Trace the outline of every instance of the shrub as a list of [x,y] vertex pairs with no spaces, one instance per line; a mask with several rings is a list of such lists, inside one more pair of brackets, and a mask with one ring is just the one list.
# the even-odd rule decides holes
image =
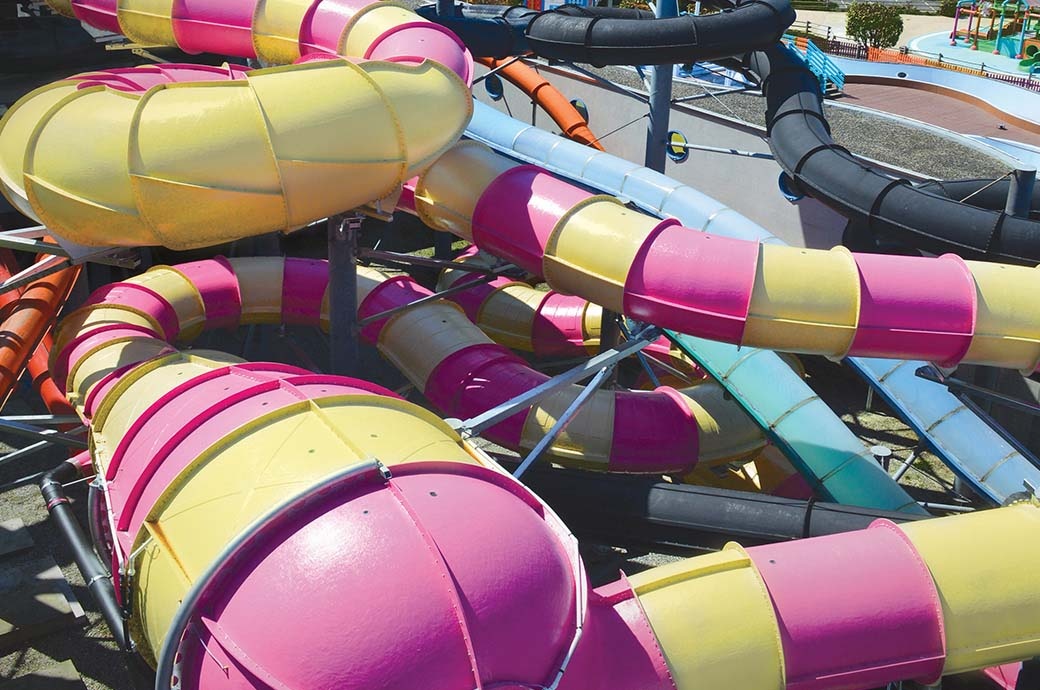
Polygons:
[[939,16],[953,17],[955,16],[957,4],[957,0],[941,0],[938,12]]
[[865,47],[887,48],[896,45],[903,30],[903,21],[897,8],[876,3],[866,2],[853,2],[848,9],[846,20],[846,33]]

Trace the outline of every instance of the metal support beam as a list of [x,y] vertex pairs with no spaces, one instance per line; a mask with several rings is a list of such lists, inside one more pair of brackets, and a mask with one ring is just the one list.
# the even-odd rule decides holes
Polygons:
[[1010,176],[1010,182],[1005,210],[1008,215],[1021,218],[1028,218],[1031,210],[1032,197],[1036,179],[1037,170],[1033,168],[1021,168],[1013,171]]
[[771,160],[775,160],[775,156],[770,153],[749,151],[729,148],[692,144],[673,144],[669,143],[668,146],[675,148],[680,148],[688,150],[694,150],[726,154],[759,159]]
[[898,483],[911,467],[916,460],[919,453],[922,449],[920,445],[910,451],[910,453],[905,460],[901,460],[902,464],[892,477],[894,481]]
[[362,216],[341,214],[328,218],[328,245],[330,312],[330,372],[339,375],[358,375],[360,353],[358,339],[359,330],[357,322],[357,275],[356,252],[358,234],[362,221]]
[[44,450],[52,448],[53,444],[49,441],[40,441],[30,445],[10,452],[0,456],[0,466],[4,466],[13,462],[30,456]]
[[0,422],[19,422],[38,425],[59,425],[72,424],[79,425],[81,421],[79,417],[75,415],[62,415],[42,414],[40,415],[10,415],[0,416]]
[[35,441],[43,441],[76,449],[84,449],[88,446],[86,441],[73,435],[21,422],[4,419],[0,419],[0,432],[31,439]]
[[433,268],[456,270],[464,272],[487,275],[498,275],[493,268],[489,268],[461,263],[449,260],[421,257],[413,255],[380,250],[361,248],[358,253],[359,258],[364,262],[368,262],[395,267],[406,266],[417,266]]
[[1034,416],[1040,416],[1040,406],[1026,402],[968,382],[952,377],[947,377],[934,367],[929,365],[918,368],[915,372],[916,376],[945,386],[954,394],[964,393],[978,396],[983,399]]
[[636,334],[622,346],[617,349],[602,353],[524,393],[481,414],[466,420],[447,420],[452,426],[466,437],[474,436],[502,421],[519,411],[527,408],[555,392],[558,388],[580,382],[596,374],[602,369],[627,357],[643,349],[661,335],[661,330],[651,325]]
[[455,238],[452,234],[445,232],[435,231],[434,236],[434,257],[439,260],[446,261],[451,260],[452,250],[452,245]]
[[[650,71],[650,81],[649,122],[647,131],[644,166],[663,174],[667,158],[665,149],[669,125],[672,91],[673,65],[653,65]],[[669,18],[678,16],[678,7],[677,0],[658,0],[655,11],[656,18]]]
[[491,281],[499,275],[513,269],[513,265],[504,265],[491,273],[476,280],[464,282],[442,291],[433,293],[409,303],[371,315],[358,321],[358,326],[363,327],[369,324],[408,310],[420,305],[430,303],[458,293],[464,292],[477,286]]
[[513,476],[519,479],[544,452],[553,442],[596,391],[606,382],[617,365],[615,362],[601,369],[576,397],[560,416],[548,432],[542,437],[515,471]]

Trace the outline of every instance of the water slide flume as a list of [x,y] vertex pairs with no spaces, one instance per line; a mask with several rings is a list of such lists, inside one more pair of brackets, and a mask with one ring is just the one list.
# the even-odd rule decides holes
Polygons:
[[[520,166],[473,143],[447,149],[465,126],[470,104],[463,82],[430,60],[418,66],[324,61],[248,74],[245,80],[153,86],[139,98],[111,88],[60,82],[17,103],[0,128],[5,190],[16,204],[26,204],[56,232],[82,243],[144,245],[159,242],[179,248],[201,246],[299,224],[389,195],[407,178],[428,168],[416,193],[416,209],[428,224],[473,240],[478,246],[548,280],[553,287],[639,319],[686,333],[750,346],[839,357],[850,355],[928,359],[949,367],[965,361],[1033,371],[1040,362],[1040,307],[1032,297],[1039,274],[1032,269],[962,261],[953,256],[925,259],[792,249],[701,234],[629,210],[611,197],[595,197],[532,166]],[[82,143],[84,131],[98,132],[83,158],[66,155]],[[209,127],[199,130],[195,114],[203,103],[213,106]]]
[[[1040,608],[1032,575],[1040,564],[1036,549],[1020,548],[1040,530],[1040,505],[1030,503],[964,516],[896,526],[883,520],[864,531],[745,550],[734,544],[723,551],[658,568],[590,591],[572,537],[551,511],[436,417],[372,384],[204,351],[179,352],[172,344],[210,328],[280,322],[319,325],[327,320],[327,273],[321,261],[255,258],[205,261],[156,269],[96,293],[88,307],[63,323],[56,338],[54,370],[90,427],[95,466],[101,475],[116,536],[113,564],[134,577],[120,583],[133,599],[131,629],[143,654],[159,667],[156,688],[365,688],[552,687],[561,690],[867,688],[910,677],[919,681],[1040,654]],[[404,287],[369,273],[362,307],[377,309]],[[374,338],[385,345],[408,327],[408,313],[372,325]],[[978,588],[976,582],[1000,580],[1000,588]]]
[[[421,14],[458,32],[478,57],[503,57],[532,51],[545,58],[605,65],[672,63],[739,57],[761,80],[767,100],[767,124],[772,152],[799,188],[858,223],[868,231],[889,236],[933,253],[954,252],[964,257],[1030,265],[1040,264],[1040,223],[1035,195],[1031,218],[1005,214],[1003,201],[984,206],[977,200],[962,203],[963,196],[945,195],[940,189],[918,187],[873,168],[833,141],[823,111],[818,80],[796,54],[778,43],[777,28],[781,33],[794,19],[790,4],[784,0],[754,0],[718,3],[728,10],[710,15],[660,19],[639,10],[566,7],[542,13],[514,8],[461,5],[453,16],[441,17],[431,5],[419,9]],[[993,186],[1007,197],[1008,181],[998,180]]]
[[[471,112],[468,87],[454,72],[431,60],[417,65],[331,60],[251,72],[236,67],[208,68],[203,66],[147,67],[89,74],[41,88],[15,105],[0,124],[0,180],[8,198],[20,211],[43,222],[57,235],[87,245],[163,245],[178,249],[200,247],[270,231],[295,229],[334,213],[392,196],[402,183],[422,170],[460,137]],[[70,157],[69,152],[84,148],[84,133],[91,132],[87,150]],[[199,127],[198,113],[205,112],[205,126]]]
[[952,254],[937,259],[854,254],[842,248],[825,251],[762,244],[693,232],[673,220],[661,221],[628,209],[615,198],[590,194],[533,166],[520,166],[471,141],[454,147],[421,176],[414,190],[414,209],[427,224],[473,241],[478,247],[545,278],[555,290],[580,295],[604,307],[650,323],[702,337],[754,347],[838,357],[845,355],[925,359],[951,367],[961,363],[976,363],[1034,371],[1040,361],[1040,308],[1033,299],[1040,277],[1036,269],[962,260]]
[[[928,359],[947,366],[970,362],[1034,371],[1040,361],[1040,308],[1032,297],[1038,274],[1029,269],[963,262],[953,256],[932,260],[791,249],[688,232],[672,220],[661,222],[626,209],[614,199],[590,195],[541,171],[467,144],[448,150],[469,117],[471,101],[459,75],[429,60],[417,65],[326,61],[269,70],[226,82],[151,86],[140,98],[108,88],[60,82],[20,101],[5,118],[0,132],[3,190],[18,205],[28,203],[58,235],[68,231],[79,242],[202,246],[273,229],[288,229],[325,215],[394,195],[400,182],[434,164],[417,191],[416,208],[429,224],[475,240],[480,247],[547,279],[550,285],[628,315],[678,331],[739,344],[838,357],[853,355]],[[392,4],[357,6],[328,0],[275,13],[278,3],[257,3],[255,16],[229,4],[260,54],[263,35],[276,35],[308,46],[321,8],[345,7],[325,48],[372,56],[372,48],[400,35],[415,16]],[[206,26],[209,43],[191,43],[188,48],[246,52],[243,44],[221,45],[206,6],[178,7],[170,25]],[[133,36],[134,2],[125,2],[114,15]],[[96,129],[90,151],[78,158],[65,155]],[[257,17],[276,16],[278,29],[263,31]],[[196,113],[211,104],[206,129],[198,128]],[[300,45],[282,54],[283,58],[308,52]],[[92,108],[81,107],[92,95],[99,102]],[[452,60],[469,55],[449,52]]]

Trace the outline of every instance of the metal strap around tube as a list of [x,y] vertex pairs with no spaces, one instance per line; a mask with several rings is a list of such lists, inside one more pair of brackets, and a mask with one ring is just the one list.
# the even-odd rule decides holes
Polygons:
[[303,503],[328,489],[368,477],[385,483],[388,478],[386,468],[377,460],[372,459],[347,468],[319,481],[275,506],[231,540],[192,585],[179,606],[164,640],[156,668],[155,690],[169,690],[181,687],[174,683],[174,678],[179,678],[176,659],[186,632],[195,614],[195,609],[207,589],[238,554],[250,547],[254,538],[292,511],[290,509]]

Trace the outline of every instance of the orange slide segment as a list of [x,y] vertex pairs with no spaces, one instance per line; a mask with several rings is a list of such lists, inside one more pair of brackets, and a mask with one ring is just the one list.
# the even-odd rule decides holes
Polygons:
[[588,126],[586,121],[562,94],[534,69],[519,60],[507,59],[479,58],[478,62],[491,69],[498,69],[497,73],[528,95],[534,103],[543,109],[561,129],[563,135],[573,140],[602,151],[604,150]]
[[[74,414],[74,410],[51,378],[48,362],[52,342],[51,331],[57,316],[79,275],[80,266],[63,270],[35,281],[24,290],[17,289],[0,294],[0,407],[7,400],[24,370],[28,368],[35,389],[51,413],[61,415]],[[18,266],[13,253],[8,250],[0,250],[0,283],[18,272]]]

